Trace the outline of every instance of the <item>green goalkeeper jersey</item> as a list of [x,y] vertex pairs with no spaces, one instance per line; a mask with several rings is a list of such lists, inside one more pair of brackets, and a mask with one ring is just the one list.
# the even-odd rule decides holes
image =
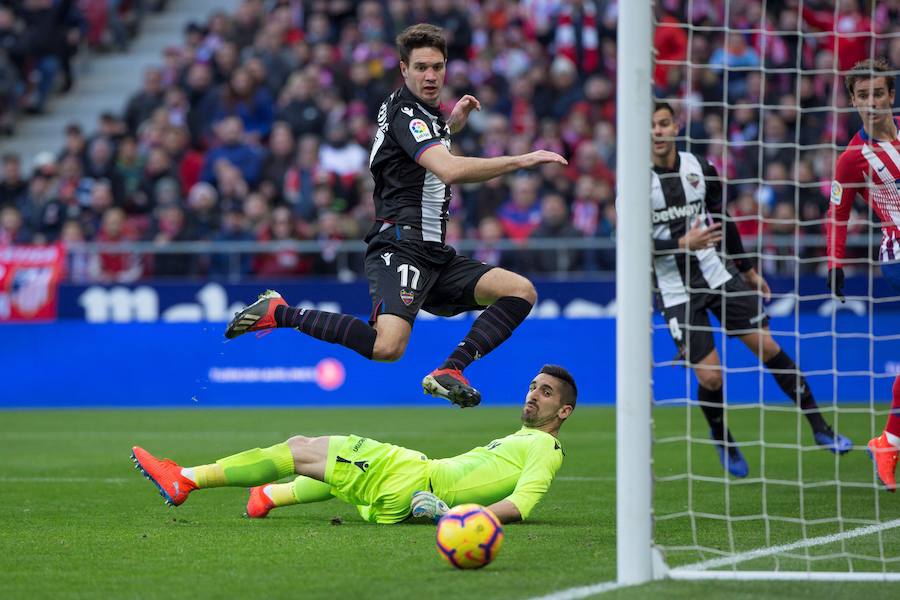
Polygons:
[[505,499],[511,501],[517,508],[524,521],[549,487],[563,460],[563,452],[559,441],[551,435],[540,430],[524,427],[519,431],[455,457],[430,461],[430,475],[433,492],[450,506],[466,503],[476,503],[486,506]]

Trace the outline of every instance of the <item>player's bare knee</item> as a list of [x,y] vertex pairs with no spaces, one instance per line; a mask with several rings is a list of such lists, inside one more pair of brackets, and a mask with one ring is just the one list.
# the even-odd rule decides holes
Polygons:
[[510,284],[505,295],[521,298],[533,305],[537,302],[537,292],[532,282],[524,277],[517,275],[515,275]]
[[701,370],[697,369],[696,374],[699,384],[706,389],[712,391],[716,391],[722,388],[723,384],[723,380],[720,372],[709,370]]
[[305,449],[311,441],[311,438],[301,435],[297,435],[289,438],[286,443],[287,443],[295,460],[302,456]]
[[378,361],[387,362],[395,362],[404,356],[406,344],[402,340],[392,339],[382,339],[382,336],[378,336],[373,349],[373,359]]

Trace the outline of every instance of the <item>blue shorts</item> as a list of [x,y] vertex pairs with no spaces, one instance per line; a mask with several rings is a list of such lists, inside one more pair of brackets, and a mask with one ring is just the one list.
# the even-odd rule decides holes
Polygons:
[[895,262],[883,263],[880,265],[882,274],[885,280],[890,284],[894,291],[900,293],[900,261],[893,261]]

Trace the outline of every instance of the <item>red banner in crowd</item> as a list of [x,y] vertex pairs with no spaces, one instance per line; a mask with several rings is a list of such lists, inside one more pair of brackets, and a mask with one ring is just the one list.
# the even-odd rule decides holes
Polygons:
[[64,272],[65,264],[65,251],[62,245],[47,245],[45,246],[10,246],[0,247],[0,322],[13,321],[52,320],[56,319],[57,313],[58,284]]

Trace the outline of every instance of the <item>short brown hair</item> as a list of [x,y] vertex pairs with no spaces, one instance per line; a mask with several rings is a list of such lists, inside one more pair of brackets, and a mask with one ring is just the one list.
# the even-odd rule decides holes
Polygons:
[[667,110],[671,115],[674,119],[675,114],[674,110],[671,105],[667,101],[655,101],[654,106],[653,113],[657,112],[661,110]]
[[400,58],[403,62],[408,64],[410,55],[413,50],[419,48],[434,48],[439,50],[442,54],[445,60],[447,59],[447,42],[443,32],[441,29],[433,25],[425,23],[420,23],[406,28],[396,37],[396,43]]
[[895,72],[884,58],[876,58],[874,59],[867,59],[856,63],[851,70],[845,77],[845,86],[850,96],[854,96],[854,87],[857,82],[884,76],[889,94],[893,92],[895,88]]

